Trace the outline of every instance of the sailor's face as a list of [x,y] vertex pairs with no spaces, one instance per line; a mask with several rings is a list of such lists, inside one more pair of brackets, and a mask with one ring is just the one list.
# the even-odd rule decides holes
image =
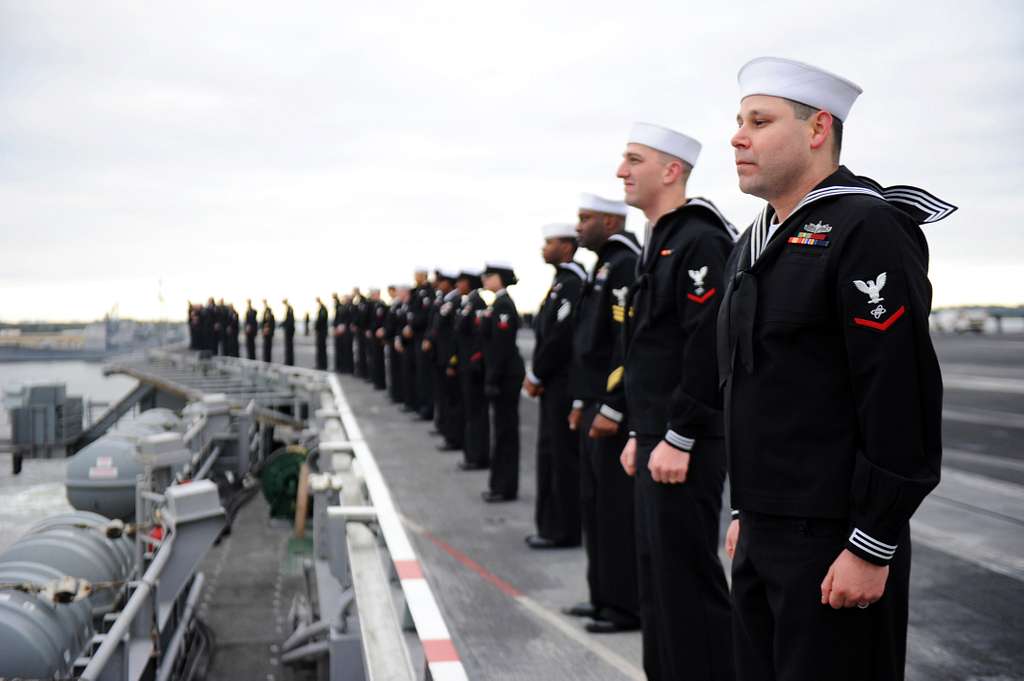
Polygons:
[[793,108],[786,100],[776,97],[753,95],[743,99],[737,119],[738,129],[731,141],[733,147],[740,189],[745,193],[768,199],[786,192],[801,175],[810,162],[809,127],[807,121],[797,120]]
[[542,258],[546,264],[556,264],[561,261],[562,249],[562,240],[558,239],[550,238],[545,240],[542,250]]
[[596,212],[584,210],[580,210],[578,214],[579,221],[576,228],[577,237],[581,246],[593,250],[595,246],[599,244],[603,236],[603,232],[604,228],[601,214]]
[[623,180],[625,199],[626,204],[643,209],[646,206],[651,204],[658,191],[664,171],[664,166],[655,150],[640,144],[630,143],[623,154],[623,159],[618,168],[617,177]]

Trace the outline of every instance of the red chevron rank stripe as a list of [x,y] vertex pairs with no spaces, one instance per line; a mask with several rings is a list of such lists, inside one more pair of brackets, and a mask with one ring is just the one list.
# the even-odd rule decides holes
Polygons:
[[856,325],[874,329],[880,331],[885,331],[897,320],[905,314],[905,306],[900,306],[886,321],[881,322],[860,318],[854,317],[852,322]]
[[688,299],[696,303],[700,304],[704,304],[708,300],[715,294],[717,289],[711,289],[702,296],[698,296],[692,293],[687,294]]

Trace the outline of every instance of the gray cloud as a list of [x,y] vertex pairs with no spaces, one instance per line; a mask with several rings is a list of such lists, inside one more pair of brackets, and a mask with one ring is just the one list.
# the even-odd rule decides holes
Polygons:
[[851,168],[885,183],[916,183],[962,206],[959,214],[930,228],[936,303],[1024,300],[1017,271],[1024,238],[1014,226],[1022,207],[1020,162],[1024,134],[1010,117],[1022,108],[1018,74],[1024,57],[1024,12],[1016,2],[874,2],[817,7],[810,13],[805,3],[708,3],[704,8],[663,3],[526,2],[508,6],[467,2],[288,5],[277,3],[177,3],[167,8],[115,2],[82,4],[0,2],[0,202],[0,237],[5,261],[0,270],[0,316],[9,319],[93,316],[119,301],[124,314],[158,316],[157,281],[162,278],[170,312],[177,313],[187,297],[220,296],[304,300],[338,289],[404,280],[414,262],[463,265],[497,256],[511,259],[522,271],[518,297],[526,309],[539,300],[551,276],[538,258],[540,224],[572,218],[579,191],[621,192],[613,174],[629,124],[638,118],[677,127],[703,140],[705,149],[690,190],[714,199],[737,224],[746,224],[760,203],[737,190],[729,143],[736,107],[735,71],[749,58],[766,52],[815,62],[848,76],[866,88],[848,123],[844,159]]

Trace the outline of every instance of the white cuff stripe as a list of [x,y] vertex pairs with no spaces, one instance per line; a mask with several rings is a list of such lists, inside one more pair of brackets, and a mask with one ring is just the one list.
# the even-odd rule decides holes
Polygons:
[[688,451],[692,450],[695,443],[695,439],[685,437],[671,430],[670,430],[665,434],[664,438],[670,445]]
[[538,386],[542,385],[542,382],[531,370],[527,372],[527,377],[530,382]]
[[637,436],[637,432],[635,431],[629,431],[629,435],[628,433],[629,438],[635,439]]
[[574,400],[572,403],[572,409],[581,409],[585,406],[583,400]]
[[624,414],[604,404],[601,405],[599,412],[600,414],[618,423],[622,421]]
[[884,560],[890,560],[896,552],[897,546],[885,544],[871,537],[855,527],[849,539],[850,543],[870,554]]

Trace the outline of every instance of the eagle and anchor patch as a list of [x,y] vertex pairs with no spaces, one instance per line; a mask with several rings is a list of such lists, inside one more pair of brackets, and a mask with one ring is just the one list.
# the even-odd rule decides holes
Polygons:
[[883,332],[887,330],[900,318],[905,314],[906,308],[902,305],[890,312],[884,304],[885,299],[882,295],[882,291],[886,284],[887,278],[887,272],[882,272],[873,279],[863,280],[852,280],[852,285],[859,291],[867,297],[867,314],[863,317],[854,316],[851,322],[855,325]]
[[715,287],[707,291],[704,286],[704,280],[708,273],[708,268],[706,265],[694,270],[688,270],[688,274],[693,282],[695,292],[687,294],[687,298],[691,301],[699,304],[703,304],[717,293]]

